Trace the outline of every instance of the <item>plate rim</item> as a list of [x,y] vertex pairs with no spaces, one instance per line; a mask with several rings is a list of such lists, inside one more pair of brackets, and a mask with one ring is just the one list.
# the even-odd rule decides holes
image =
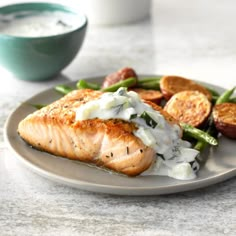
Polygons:
[[[201,188],[215,184],[236,176],[236,166],[235,168],[222,173],[205,178],[200,180],[196,179],[190,182],[184,182],[180,184],[175,184],[168,186],[163,186],[155,188],[150,186],[151,187],[141,187],[133,186],[135,187],[124,186],[126,187],[118,186],[114,186],[102,184],[92,183],[87,181],[70,179],[50,172],[38,166],[36,166],[26,158],[20,154],[21,153],[13,148],[12,142],[9,138],[9,127],[11,123],[15,113],[21,108],[23,104],[32,99],[45,93],[49,93],[53,90],[55,86],[53,86],[33,95],[25,100],[24,102],[19,105],[11,112],[7,118],[3,128],[3,138],[8,148],[21,163],[29,169],[43,177],[54,181],[55,182],[61,183],[77,188],[85,190],[92,192],[112,194],[119,195],[137,195],[141,196],[148,195],[156,195],[169,194],[187,191],[193,190]],[[226,90],[218,85],[210,84],[205,82],[199,81],[194,79],[194,81],[213,87],[217,88],[219,90]],[[102,76],[94,76],[91,78],[80,78],[85,80],[95,81],[105,77],[101,75]],[[153,76],[162,76],[155,74],[144,74],[139,76],[140,78],[144,77]],[[70,85],[75,85],[78,80],[76,81],[71,81],[63,84]]]

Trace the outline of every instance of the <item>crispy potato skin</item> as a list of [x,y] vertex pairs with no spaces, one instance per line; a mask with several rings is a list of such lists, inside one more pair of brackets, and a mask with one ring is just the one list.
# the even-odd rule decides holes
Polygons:
[[206,95],[209,101],[211,101],[212,97],[211,93],[204,87],[201,85],[189,79],[178,76],[171,75],[171,76],[163,76],[160,82],[160,86],[161,92],[162,92],[165,99],[168,100],[176,93],[181,91],[190,90],[198,91]]
[[223,103],[215,106],[214,105],[213,112],[212,112],[215,125],[218,131],[222,133],[225,136],[229,138],[236,139],[236,104],[232,103]]
[[160,91],[156,90],[152,90],[139,88],[134,88],[130,89],[130,90],[135,92],[138,93],[142,100],[143,99],[149,101],[150,101],[159,105],[160,104],[163,97],[163,95]]
[[185,91],[179,92],[172,96],[170,100],[168,101],[164,107],[164,110],[167,112],[177,120],[180,122],[183,122],[191,125],[195,127],[199,127],[205,123],[211,112],[211,108],[212,106],[210,102],[204,94],[200,92],[196,91],[190,91]]

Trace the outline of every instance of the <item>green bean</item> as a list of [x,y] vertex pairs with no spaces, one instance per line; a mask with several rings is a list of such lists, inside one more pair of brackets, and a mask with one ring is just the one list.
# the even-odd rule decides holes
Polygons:
[[66,85],[57,85],[55,88],[55,90],[59,92],[64,95],[65,95],[72,91],[73,89],[74,91],[74,89]]
[[212,103],[215,104],[219,97],[220,96],[212,95]]
[[134,77],[129,77],[131,78],[128,78],[124,80],[122,80],[108,87],[101,89],[102,92],[114,92],[121,87],[128,87],[132,86],[136,84],[136,80],[138,80]]
[[194,127],[188,124],[184,123],[181,122],[180,124],[183,129],[184,133],[191,137],[209,144],[214,146],[218,145],[218,143],[217,139],[212,136],[206,132],[204,132],[204,131]]
[[236,103],[236,97],[232,97],[234,98],[230,98],[229,101],[231,103]]
[[[217,136],[218,132],[214,124],[214,121],[212,115],[211,115],[208,120],[205,131],[206,133],[216,138],[217,138]],[[204,141],[200,140],[198,140],[194,147],[194,149],[195,149],[201,152],[209,145]]]
[[211,96],[219,97],[220,96],[219,92],[218,92],[215,90],[206,86],[203,86],[213,95]]
[[157,77],[145,77],[138,79],[137,83],[138,85],[141,84],[149,82],[156,82],[156,81],[160,82],[160,79],[163,77],[159,76]]
[[228,102],[232,94],[233,94],[236,87],[231,88],[233,89],[227,90],[219,96],[219,98],[217,99],[215,104],[219,104],[223,103]]
[[152,81],[144,83],[145,82],[141,83],[139,83],[138,82],[137,87],[145,89],[147,89],[160,90],[160,83],[157,79],[156,81]]
[[83,80],[79,80],[76,85],[77,88],[80,89],[89,89],[98,90],[100,89],[100,85],[99,85],[95,83],[90,82]]
[[40,109],[48,105],[46,104],[31,104],[31,103],[29,104],[37,109]]
[[200,151],[198,152],[202,152],[208,145],[207,143],[202,141],[199,141],[195,144],[194,149]]

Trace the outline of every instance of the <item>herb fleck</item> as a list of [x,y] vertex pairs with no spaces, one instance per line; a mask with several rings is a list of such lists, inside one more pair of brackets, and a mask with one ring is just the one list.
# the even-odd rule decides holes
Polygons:
[[129,153],[129,147],[127,145],[126,150],[127,156]]
[[68,27],[68,25],[64,22],[62,20],[58,20],[57,23],[59,25],[61,25],[65,27]]
[[130,116],[130,120],[133,119],[135,119],[137,116],[137,114],[133,114]]
[[153,128],[155,128],[157,126],[157,122],[147,113],[149,112],[144,111],[141,115],[140,117],[144,119],[147,125]]

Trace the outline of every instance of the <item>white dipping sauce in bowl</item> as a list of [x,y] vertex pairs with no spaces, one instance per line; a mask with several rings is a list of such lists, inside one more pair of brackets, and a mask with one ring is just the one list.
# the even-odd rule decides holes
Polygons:
[[25,3],[12,4],[0,7],[0,65],[10,72],[17,78],[28,81],[45,80],[53,78],[71,63],[80,50],[84,40],[87,28],[87,18],[85,14],[78,9],[64,5],[54,3],[38,2]]
[[[23,11],[25,12],[20,12],[9,14],[0,14],[0,33],[3,34],[15,36],[30,37],[50,36],[54,35],[61,34],[71,31],[77,28],[80,24],[77,17],[71,13],[68,13],[60,11],[42,11],[38,12],[32,11]],[[81,19],[81,25],[85,22]]]

